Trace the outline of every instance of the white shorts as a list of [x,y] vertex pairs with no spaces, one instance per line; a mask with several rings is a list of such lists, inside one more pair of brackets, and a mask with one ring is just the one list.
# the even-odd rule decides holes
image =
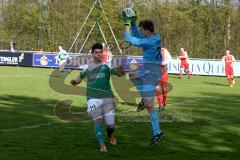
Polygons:
[[90,118],[92,118],[94,120],[101,118],[103,118],[103,116],[108,115],[113,115],[115,114],[114,109],[115,105],[114,100],[113,98],[106,98],[102,99],[89,99],[87,103],[88,107],[87,111]]
[[67,60],[65,59],[66,60],[61,60],[59,63],[59,69],[61,72],[64,68],[66,64]]

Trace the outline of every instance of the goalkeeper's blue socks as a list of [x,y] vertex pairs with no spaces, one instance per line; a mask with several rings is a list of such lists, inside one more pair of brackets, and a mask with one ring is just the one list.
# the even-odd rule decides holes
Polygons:
[[104,144],[104,136],[102,130],[102,128],[100,124],[95,124],[94,127],[95,133],[98,140],[99,144]]
[[149,110],[151,123],[152,127],[152,131],[154,136],[159,134],[160,133],[160,129],[159,116],[158,112],[155,108],[154,110],[150,111]]

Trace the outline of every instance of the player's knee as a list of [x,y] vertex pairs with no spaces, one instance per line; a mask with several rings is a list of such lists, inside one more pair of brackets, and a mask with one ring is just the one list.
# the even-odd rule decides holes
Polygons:
[[114,125],[112,124],[113,125],[108,125],[107,123],[106,127],[110,129],[114,129]]
[[144,103],[147,109],[149,108],[149,109],[153,108],[154,104],[154,99],[152,98],[144,98]]
[[115,116],[114,111],[110,111],[110,112],[104,115],[105,119],[105,121],[106,125],[110,127],[114,127],[115,120]]
[[94,118],[94,123],[97,124],[101,124],[102,122],[102,118],[96,118],[95,120]]
[[156,89],[157,91],[161,91],[161,87],[158,85],[157,84]]
[[154,110],[154,106],[148,106],[146,107],[149,112],[150,110],[150,112]]

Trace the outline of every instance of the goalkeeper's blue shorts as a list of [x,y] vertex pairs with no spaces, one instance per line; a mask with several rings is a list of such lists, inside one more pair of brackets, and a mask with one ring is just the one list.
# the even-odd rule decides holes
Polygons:
[[140,93],[142,98],[153,98],[155,97],[156,87],[160,80],[161,80],[161,76],[162,76],[160,68],[160,64],[156,63],[144,63],[141,68],[137,71],[137,78],[132,80],[132,81],[135,85],[137,89]]

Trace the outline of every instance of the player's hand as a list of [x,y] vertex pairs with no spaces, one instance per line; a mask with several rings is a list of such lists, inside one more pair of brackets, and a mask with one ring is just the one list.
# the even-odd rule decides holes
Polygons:
[[76,80],[74,79],[70,81],[71,85],[76,86],[78,84]]
[[126,74],[126,73],[123,66],[119,66],[118,69],[118,76],[120,77]]
[[134,15],[132,18],[131,22],[131,26],[132,25],[136,24],[137,16],[137,12],[134,10],[133,10],[135,14]]
[[130,26],[132,22],[130,21],[132,20],[128,20],[124,21],[124,23],[125,26]]

